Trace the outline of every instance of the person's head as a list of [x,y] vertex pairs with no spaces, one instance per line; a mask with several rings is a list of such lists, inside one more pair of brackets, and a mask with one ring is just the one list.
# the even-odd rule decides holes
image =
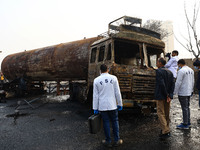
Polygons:
[[178,66],[180,70],[184,65],[185,67],[185,60],[184,59],[180,59],[178,62]]
[[173,50],[172,52],[172,56],[178,56],[179,52],[177,50]]
[[166,62],[166,60],[165,59],[161,57],[161,58],[158,59],[157,63],[157,67],[160,68],[165,66]]
[[108,67],[104,64],[103,63],[100,67],[101,73],[105,73],[108,72]]
[[200,61],[197,59],[193,64],[193,65],[195,69],[200,69]]

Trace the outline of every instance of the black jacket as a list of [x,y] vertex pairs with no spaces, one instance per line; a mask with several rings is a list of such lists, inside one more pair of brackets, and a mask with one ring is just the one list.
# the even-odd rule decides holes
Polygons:
[[171,71],[170,71],[166,68],[162,67],[164,68],[160,68],[156,70],[156,82],[155,95],[155,99],[158,100],[166,100],[168,95],[171,99],[173,99],[173,95],[175,84],[175,80]]
[[197,78],[196,87],[199,91],[200,89],[200,72],[199,70]]

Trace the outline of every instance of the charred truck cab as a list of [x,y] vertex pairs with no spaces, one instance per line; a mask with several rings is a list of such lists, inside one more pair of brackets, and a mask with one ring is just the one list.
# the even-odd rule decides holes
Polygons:
[[[114,75],[118,78],[122,96],[123,100],[124,107],[131,107],[142,106],[143,111],[150,110],[155,107],[154,93],[155,85],[155,75],[156,61],[162,54],[164,57],[164,49],[165,45],[163,41],[160,40],[160,34],[143,28],[141,28],[141,19],[124,16],[110,23],[107,34],[103,34],[103,38],[95,42],[91,45],[90,54],[89,66],[88,73],[88,86],[92,89],[93,84],[93,80],[100,75],[100,68],[99,70],[101,64],[106,64],[110,69],[109,73]],[[123,22],[123,24],[118,24],[119,20]]]

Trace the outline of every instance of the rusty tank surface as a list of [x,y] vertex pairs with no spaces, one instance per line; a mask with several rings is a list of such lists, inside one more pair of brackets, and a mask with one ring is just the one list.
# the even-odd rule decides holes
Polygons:
[[41,48],[9,55],[3,60],[1,67],[3,73],[6,78],[10,80],[13,80],[17,78],[25,76],[29,78],[34,81],[34,80],[41,81],[50,81],[75,80],[83,80],[87,79],[89,54],[90,45],[95,41],[100,39],[100,37],[95,37],[93,38],[85,39],[77,41],[66,43],[62,43],[57,45]]

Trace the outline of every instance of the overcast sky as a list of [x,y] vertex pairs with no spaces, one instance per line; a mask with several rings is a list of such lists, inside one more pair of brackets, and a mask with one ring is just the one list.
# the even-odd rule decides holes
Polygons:
[[[155,19],[164,21],[168,20],[173,21],[174,31],[177,36],[181,33],[186,34],[186,22],[184,14],[184,0],[100,0],[98,1],[92,0],[23,0],[0,0],[0,51],[4,51],[0,55],[0,63],[6,55],[19,52],[52,45],[82,39],[85,37],[94,37],[106,31],[109,22],[120,17],[125,15],[142,18],[143,22],[148,19]],[[180,50],[180,57],[191,57],[191,55],[175,41],[175,49]],[[195,0],[185,0],[188,10],[192,10],[191,5],[193,6]]]

